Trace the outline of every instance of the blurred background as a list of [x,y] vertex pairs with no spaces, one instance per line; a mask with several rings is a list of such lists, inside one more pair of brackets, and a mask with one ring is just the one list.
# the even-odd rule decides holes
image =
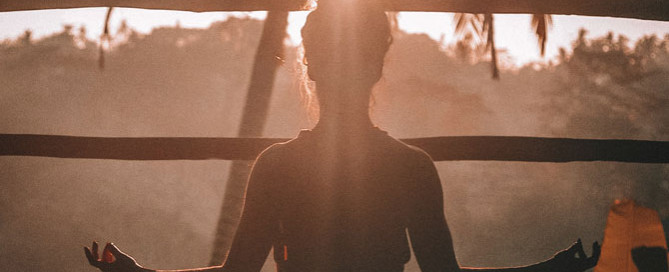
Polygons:
[[[584,28],[546,60],[521,60],[503,49],[499,51],[501,81],[490,79],[490,58],[480,40],[466,35],[450,41],[400,28],[394,35],[394,42],[387,57],[384,77],[374,90],[373,121],[397,138],[460,135],[492,135],[669,140],[669,34],[642,35],[633,39],[617,33],[593,35]],[[251,16],[232,16],[204,27],[194,28],[177,24],[139,31],[123,21],[111,26],[111,41],[105,45],[105,69],[98,69],[99,42],[86,26],[64,25],[52,32],[36,35],[29,31],[4,38],[0,46],[0,133],[25,133],[117,137],[236,137],[254,56],[262,28],[262,19]],[[84,258],[82,247],[94,241],[112,241],[147,267],[169,269],[206,266],[209,261],[230,163],[226,161],[122,161],[0,156],[0,267],[6,271],[95,271]],[[669,165],[602,162],[573,163],[459,162],[437,162],[444,190],[445,210],[461,266],[512,266],[542,261],[581,237],[589,254],[591,242],[602,240],[608,208],[616,198],[630,198],[658,211],[666,226],[669,215]],[[288,39],[285,60],[277,75],[264,137],[295,137],[300,129],[310,128],[315,121],[301,91],[296,40]],[[412,260],[406,271],[419,271]],[[273,271],[269,262],[264,270]]]

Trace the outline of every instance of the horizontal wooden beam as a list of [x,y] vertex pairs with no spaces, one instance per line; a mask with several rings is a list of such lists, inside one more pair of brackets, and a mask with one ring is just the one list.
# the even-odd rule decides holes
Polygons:
[[669,21],[669,0],[562,0],[558,1],[538,0],[385,0],[389,11],[424,11],[474,13],[519,14],[543,14],[566,15],[596,16],[630,18],[650,20]]
[[49,9],[83,8],[96,7],[118,7],[148,9],[170,10],[174,10],[198,12],[221,11],[249,11],[266,10],[291,11],[306,10],[306,0],[50,0],[0,0],[0,11],[40,10]]
[[[669,21],[669,0],[563,0],[559,1],[537,0],[382,0],[388,11],[421,11],[444,12],[479,13],[510,13],[600,16]],[[0,0],[0,11],[11,11],[95,7],[119,7],[151,9],[193,11],[194,12],[219,11],[243,11],[266,10],[297,11],[306,9],[307,0],[160,0],[59,0],[55,1],[35,0]]]
[[171,10],[176,10],[198,12],[221,11],[249,11],[266,10],[291,11],[306,10],[306,0],[53,0],[49,1],[41,0],[0,0],[0,11],[38,10],[47,9],[81,8],[94,7],[118,7],[148,9]]
[[[263,150],[272,144],[289,140],[274,138],[197,138],[193,137],[151,138],[117,138],[22,134],[0,134],[0,156],[33,156],[67,158],[130,160],[204,160],[209,159],[232,160],[253,160]],[[669,142],[663,141],[573,139],[560,138],[490,136],[452,136],[448,137],[413,138],[401,140],[407,143],[421,148],[431,155],[435,161],[449,161],[464,160],[487,161],[563,162],[584,161],[609,161],[647,163],[669,163]]]

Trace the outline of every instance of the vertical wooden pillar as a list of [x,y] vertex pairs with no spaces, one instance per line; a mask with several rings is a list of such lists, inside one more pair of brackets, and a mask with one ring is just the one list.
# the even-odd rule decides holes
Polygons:
[[[288,12],[282,11],[269,11],[265,20],[262,35],[256,53],[251,77],[238,135],[240,137],[261,137],[266,121],[270,104],[271,93],[277,68],[282,64],[283,52],[283,44],[286,34]],[[230,246],[237,227],[243,204],[243,198],[250,167],[250,161],[233,161],[230,171],[219,219],[210,265],[217,265],[222,263]]]

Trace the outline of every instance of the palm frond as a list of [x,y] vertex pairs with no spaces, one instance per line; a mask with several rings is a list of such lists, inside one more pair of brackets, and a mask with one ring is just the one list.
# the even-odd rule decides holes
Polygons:
[[482,33],[486,41],[486,50],[490,49],[494,41],[493,42],[494,29],[492,29],[493,25],[492,27],[493,18],[492,14],[484,14],[484,18],[482,24]]
[[480,37],[483,33],[482,28],[483,17],[479,14],[461,13],[457,13],[454,15],[455,31],[455,35],[464,35],[470,31],[474,33],[476,37]]
[[474,36],[481,42],[485,40],[485,51],[491,50],[491,59],[492,79],[499,80],[499,73],[496,50],[494,42],[494,33],[493,14],[479,14],[457,13],[454,15],[455,31],[455,35],[465,35],[473,32]]
[[537,38],[538,43],[540,47],[541,56],[545,56],[545,47],[547,39],[547,34],[549,29],[552,25],[552,19],[551,15],[547,14],[533,14],[531,24],[534,32]]
[[461,34],[465,33],[466,25],[467,24],[466,19],[466,13],[455,13],[454,16],[453,20],[455,24],[455,28],[454,30],[457,35],[461,35]]

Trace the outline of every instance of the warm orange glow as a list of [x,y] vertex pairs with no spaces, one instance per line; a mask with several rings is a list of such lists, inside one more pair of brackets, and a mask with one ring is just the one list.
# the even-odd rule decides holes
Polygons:
[[616,200],[610,210],[607,221],[600,259],[594,271],[597,272],[637,272],[638,270],[632,259],[631,250],[638,247],[658,247],[667,248],[666,242],[662,225],[656,211],[637,205],[633,200]]

